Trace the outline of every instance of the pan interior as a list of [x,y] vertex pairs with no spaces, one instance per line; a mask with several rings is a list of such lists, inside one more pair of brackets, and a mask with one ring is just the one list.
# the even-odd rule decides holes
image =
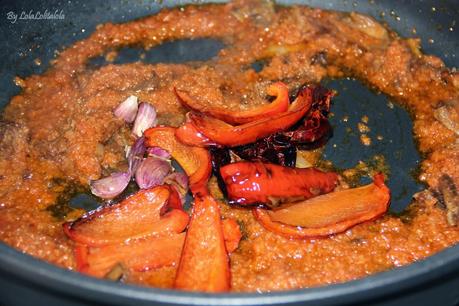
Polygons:
[[[353,168],[357,174],[355,179],[351,179],[351,184],[357,185],[366,184],[371,181],[371,172],[382,171],[387,175],[387,184],[391,191],[391,211],[398,214],[405,209],[410,202],[412,195],[425,187],[417,178],[421,157],[417,149],[412,130],[412,121],[408,111],[394,102],[384,94],[378,93],[370,89],[357,80],[351,79],[324,80],[323,85],[335,90],[338,94],[333,100],[330,121],[333,127],[333,136],[325,145],[322,162],[330,162],[333,168],[340,172]],[[185,63],[205,61],[217,56],[219,50],[225,46],[221,41],[212,39],[198,39],[194,40],[181,40],[165,43],[147,51],[139,48],[121,48],[113,64],[121,64],[139,61],[150,64],[161,63]],[[72,206],[83,207],[91,202],[87,197],[83,197],[79,194],[76,198],[72,199]],[[90,64],[97,67],[107,64],[106,59],[102,56],[92,59]],[[97,203],[92,202],[91,208]]]
[[[413,176],[419,166],[420,156],[412,136],[412,124],[408,112],[396,105],[391,108],[388,97],[373,92],[356,80],[333,80],[325,83],[327,87],[335,89],[339,92],[332,107],[333,116],[331,122],[334,128],[334,137],[325,145],[324,159],[329,160],[337,167],[344,169],[355,166],[360,160],[369,161],[376,155],[383,155],[390,171],[388,184],[392,191],[392,211],[399,212],[409,203],[412,194],[424,187]],[[53,5],[64,10],[68,17],[63,23],[51,24],[35,28],[34,22],[11,25],[4,23],[0,27],[9,39],[1,40],[0,47],[5,56],[1,65],[0,86],[0,109],[4,107],[11,97],[18,92],[18,88],[14,86],[12,80],[15,75],[23,77],[45,71],[54,51],[85,37],[93,30],[96,24],[109,21],[121,22],[153,13],[156,9],[153,4],[146,5],[143,1],[124,1],[105,3],[94,2],[83,5],[78,1],[55,1]],[[449,32],[448,28],[454,20],[447,16],[457,16],[457,10],[446,13],[438,8],[442,6],[434,1],[425,1],[426,9],[418,12],[405,3],[394,4],[394,2],[376,1],[361,1],[357,7],[353,7],[354,1],[323,1],[304,1],[309,5],[315,5],[333,9],[364,11],[378,17],[384,11],[387,23],[406,37],[418,19],[409,17],[417,14],[423,21],[422,27],[417,27],[419,36],[423,37],[424,51],[441,57],[449,67],[459,64],[454,54],[458,43],[458,30]],[[372,146],[366,146],[361,143],[357,126],[365,113],[368,117],[369,136],[372,140]],[[174,62],[174,56],[156,54],[161,60],[147,53],[146,57],[149,62]],[[140,51],[133,49],[120,57],[120,61],[132,62]],[[17,2],[18,10],[20,5],[25,3],[28,8],[43,5],[43,1],[29,2]],[[215,54],[219,42],[205,42],[211,45],[206,52]],[[42,59],[43,65],[35,66],[32,61],[37,58]],[[437,6],[437,15],[428,10],[432,6]],[[394,7],[400,8],[392,18],[390,13]],[[206,60],[199,57],[186,59],[185,61]],[[426,43],[430,37],[435,37],[435,44]],[[442,32],[435,25],[440,23],[444,24]],[[402,23],[395,20],[398,15],[402,16]],[[363,177],[362,183],[369,181],[370,177]],[[5,0],[4,9],[12,9],[7,4]],[[83,197],[82,201],[91,201],[92,199]],[[346,128],[351,128],[351,133],[346,132]],[[175,48],[175,43],[171,43],[170,47]],[[6,11],[0,8],[3,15]],[[158,52],[157,48],[150,52]],[[92,6],[101,8],[95,10]],[[382,136],[380,141],[377,136]]]
[[[395,103],[390,98],[383,94],[376,93],[365,86],[361,82],[351,79],[341,79],[324,82],[324,85],[338,91],[338,95],[333,99],[332,110],[333,115],[330,119],[333,128],[333,136],[326,144],[323,156],[323,160],[329,160],[338,170],[353,168],[363,172],[378,170],[383,171],[387,177],[387,184],[391,191],[391,212],[400,213],[410,202],[413,194],[421,190],[425,187],[417,178],[421,157],[417,149],[412,130],[412,121],[408,111]],[[367,175],[359,176],[359,184],[369,183],[371,177]]]
[[[415,179],[421,158],[412,136],[412,123],[407,111],[393,103],[386,96],[375,93],[355,80],[329,80],[325,85],[336,90],[340,93],[334,100],[331,122],[334,127],[334,137],[326,144],[323,159],[331,161],[337,169],[346,169],[356,167],[361,161],[371,166],[378,162],[377,158],[383,157],[388,175],[388,184],[392,192],[391,211],[396,212],[402,211],[410,201],[412,195],[423,188],[422,184]],[[22,37],[18,40],[3,40],[0,45],[7,58],[2,63],[4,73],[0,77],[0,108],[4,107],[12,95],[17,94],[19,90],[12,81],[15,74],[24,77],[37,73],[43,73],[49,66],[49,60],[53,58],[55,50],[59,50],[75,41],[88,36],[95,28],[97,24],[110,21],[115,22],[122,22],[157,12],[162,6],[155,3],[150,5],[129,2],[121,2],[114,6],[81,4],[77,1],[56,1],[55,6],[63,10],[66,15],[65,19],[42,24],[39,28],[31,21],[21,20],[14,24],[6,23],[1,26],[8,37]],[[417,25],[417,36],[422,37],[424,52],[437,54],[450,66],[457,64],[454,45],[459,32],[448,26],[455,22],[457,8],[452,7],[447,3],[437,6],[435,11],[420,8],[416,14],[408,12],[409,6],[404,5],[394,8],[389,2],[359,2],[354,3],[343,1],[278,1],[283,5],[298,3],[332,9],[349,11],[355,10],[370,14],[385,22],[404,36],[413,36],[413,25]],[[205,61],[217,55],[219,50],[225,46],[221,41],[209,39],[197,39],[168,42],[148,51],[137,48],[123,48],[114,63],[119,64],[137,61],[141,58],[145,63],[179,63]],[[8,2],[1,10],[20,11],[25,7],[36,10],[41,9],[40,2],[33,3]],[[364,145],[361,140],[362,134],[357,127],[365,114],[369,120],[367,125],[370,131],[365,135],[372,141],[370,146]],[[105,65],[103,57],[92,59],[91,64],[98,66]],[[427,27],[425,23],[417,24],[421,15],[429,24],[437,26]],[[363,176],[360,184],[370,181],[370,177]],[[38,66],[33,63],[38,57],[43,63]],[[433,36],[437,37],[433,44],[429,38]],[[85,15],[84,22],[78,15]],[[432,8],[426,3],[425,8]],[[84,202],[92,202],[85,198]]]

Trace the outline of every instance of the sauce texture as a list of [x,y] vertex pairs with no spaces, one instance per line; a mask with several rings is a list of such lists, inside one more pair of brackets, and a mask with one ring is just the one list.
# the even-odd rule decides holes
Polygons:
[[[371,18],[360,14],[329,11],[303,6],[277,7],[267,1],[235,1],[228,4],[193,6],[162,11],[156,15],[122,24],[103,24],[88,38],[78,42],[61,52],[46,73],[16,80],[23,91],[11,100],[1,116],[0,131],[0,240],[21,251],[67,269],[75,269],[73,244],[62,231],[62,223],[79,217],[84,211],[65,209],[66,195],[76,191],[87,191],[89,180],[100,178],[115,169],[127,169],[124,147],[133,144],[129,129],[124,122],[113,115],[113,110],[131,94],[157,107],[159,124],[178,126],[184,122],[186,112],[175,96],[173,88],[185,89],[202,103],[230,109],[248,109],[266,102],[266,85],[279,81],[286,83],[292,93],[304,83],[316,83],[326,78],[358,78],[373,88],[387,94],[412,111],[415,136],[419,143],[419,149],[425,156],[419,178],[427,184],[427,189],[415,195],[407,211],[401,216],[387,214],[382,218],[355,226],[343,233],[325,239],[289,240],[266,230],[254,219],[251,211],[222,204],[222,217],[236,219],[242,228],[243,238],[237,250],[230,254],[233,292],[268,291],[310,287],[352,280],[407,264],[425,258],[459,242],[459,227],[447,218],[448,207],[441,195],[441,177],[448,176],[455,186],[459,186],[459,136],[434,116],[435,110],[449,103],[455,103],[456,109],[449,107],[452,121],[459,119],[459,74],[448,69],[439,58],[421,53],[416,39],[404,39]],[[192,38],[213,38],[226,43],[216,58],[205,62],[185,64],[146,64],[141,62],[95,67],[87,64],[90,58],[110,53],[118,48],[135,45],[151,48],[166,41]],[[143,272],[129,272],[123,281],[163,288],[172,287],[176,270],[175,266]],[[217,200],[222,198],[214,178],[209,184]],[[262,60],[266,64],[257,73],[250,64]]]

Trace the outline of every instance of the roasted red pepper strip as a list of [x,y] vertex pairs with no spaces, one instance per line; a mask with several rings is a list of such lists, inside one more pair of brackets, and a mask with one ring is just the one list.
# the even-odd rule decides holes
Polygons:
[[177,264],[179,261],[185,237],[185,233],[176,234],[170,233],[169,235],[158,237],[149,236],[144,238],[133,239],[125,243],[117,244],[113,244],[101,247],[91,247],[81,244],[77,245],[75,249],[76,267],[79,272],[97,277],[103,277],[118,263],[127,269],[137,271],[142,271]]
[[[170,233],[167,235],[157,237],[151,236],[130,240],[127,243],[115,244],[99,247],[89,247],[83,244],[78,244],[75,249],[76,265],[79,272],[98,277],[102,277],[107,274],[114,265],[119,263],[128,269],[140,271],[178,264],[185,237],[185,233],[176,234]],[[237,249],[240,240],[242,236],[239,226],[234,219],[224,219],[222,222],[222,229],[226,248],[230,253]]]
[[[183,210],[183,205],[181,197],[178,191],[175,186],[172,186],[168,185],[169,191],[170,191],[170,195],[168,200],[168,204],[166,208],[170,209],[174,209]],[[163,212],[164,214],[167,210]]]
[[196,112],[208,115],[234,125],[249,123],[260,119],[287,111],[289,104],[289,95],[287,86],[281,82],[277,82],[270,85],[267,89],[267,93],[272,96],[276,96],[276,99],[272,102],[253,109],[238,112],[227,110],[229,109],[218,108],[202,104],[197,100],[190,96],[190,94],[186,91],[175,89],[175,92],[180,102],[187,108]]
[[161,213],[166,211],[170,194],[170,189],[166,186],[160,186],[150,189],[142,190],[137,193],[114,205],[108,205],[87,214],[81,218],[72,222],[68,222],[63,225],[64,231],[68,237],[76,242],[86,244],[90,246],[100,246],[122,242],[128,239],[132,239],[148,235],[160,235],[165,232],[174,232],[179,233],[183,231],[188,224],[189,218],[187,214],[180,209],[173,209],[163,215]]
[[175,135],[180,142],[187,145],[191,146],[204,147],[208,147],[216,144],[213,142],[196,129],[196,128],[191,122],[187,122],[183,124],[183,125],[176,129]]
[[253,212],[256,219],[267,229],[283,236],[296,239],[322,237],[342,232],[357,224],[375,219],[383,214],[387,211],[390,200],[390,192],[384,183],[384,176],[381,174],[375,176],[374,183],[357,188],[338,191],[323,195],[307,200],[289,205],[284,208],[272,211],[260,208],[253,209]]
[[307,112],[311,106],[313,89],[307,88],[300,93],[295,101],[290,106],[287,112],[280,113],[269,116],[263,117],[254,121],[238,126],[234,126],[220,120],[201,113],[190,113],[189,118],[194,127],[210,140],[220,145],[232,147],[250,143],[274,133],[288,129],[302,118]]
[[222,220],[222,224],[223,234],[227,251],[231,253],[237,249],[239,245],[239,243],[242,237],[242,235],[239,224],[234,219],[228,218],[230,219],[226,219]]
[[338,177],[336,173],[330,172],[326,173],[314,168],[291,168],[277,165],[258,162],[238,162],[224,166],[220,168],[220,173],[226,186],[228,197],[232,203],[241,205],[258,204],[262,203],[271,206],[276,206],[280,203],[288,201],[307,199],[317,195],[330,192],[335,188]]
[[209,152],[205,149],[186,145],[177,140],[175,136],[176,129],[169,127],[155,127],[144,131],[145,141],[146,146],[155,146],[160,147],[168,151],[172,156],[183,168],[189,178],[190,189],[195,194],[199,193],[203,195],[208,193],[207,188],[207,182],[210,176],[212,168],[211,165],[211,158]]
[[175,283],[175,288],[193,291],[214,292],[222,292],[230,290],[230,277],[229,260],[223,235],[219,204],[210,196],[195,198],[192,215],[176,276]]

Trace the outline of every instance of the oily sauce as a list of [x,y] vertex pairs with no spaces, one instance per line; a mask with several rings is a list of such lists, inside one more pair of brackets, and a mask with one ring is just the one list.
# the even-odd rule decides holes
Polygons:
[[[419,142],[419,148],[425,155],[420,176],[430,189],[416,195],[403,217],[387,215],[375,221],[358,225],[341,234],[324,239],[290,240],[265,230],[253,217],[250,210],[222,205],[222,216],[238,219],[244,236],[238,249],[230,255],[233,291],[268,291],[317,286],[350,280],[411,263],[431,255],[459,242],[459,227],[447,223],[446,210],[432,191],[437,190],[440,176],[447,175],[459,186],[459,147],[456,134],[434,118],[433,112],[442,102],[457,100],[459,91],[459,74],[446,68],[440,59],[420,53],[418,42],[412,39],[404,39],[367,16],[323,10],[305,6],[275,7],[269,2],[241,1],[220,5],[191,6],[162,11],[156,15],[122,24],[102,24],[92,35],[61,52],[46,73],[16,80],[23,92],[13,98],[2,114],[0,125],[0,240],[17,249],[67,269],[75,269],[73,244],[62,232],[62,223],[80,216],[82,211],[70,210],[61,215],[52,213],[51,207],[63,199],[62,195],[72,188],[87,190],[89,180],[100,178],[115,169],[127,169],[123,147],[132,144],[129,128],[113,115],[114,108],[130,95],[136,95],[140,100],[153,104],[159,112],[159,124],[178,126],[185,120],[185,112],[173,93],[173,87],[185,89],[205,103],[232,109],[247,109],[265,102],[267,85],[279,80],[285,82],[292,91],[309,82],[318,82],[325,78],[355,77],[392,97],[410,109],[414,115],[414,132]],[[141,62],[95,68],[86,64],[90,58],[112,52],[122,46],[139,45],[149,48],[170,40],[197,38],[208,37],[222,40],[226,46],[214,59],[198,64],[146,64]],[[168,267],[145,272],[129,272],[123,281],[163,288],[171,288],[177,267]],[[258,72],[250,67],[255,61],[263,61],[267,64]],[[215,197],[222,198],[213,179],[210,184]]]

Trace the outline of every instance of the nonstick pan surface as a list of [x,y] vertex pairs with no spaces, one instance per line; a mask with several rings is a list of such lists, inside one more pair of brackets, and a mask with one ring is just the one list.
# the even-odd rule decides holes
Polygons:
[[[459,247],[453,247],[421,262],[351,282],[317,288],[265,294],[234,294],[216,295],[196,294],[131,286],[93,279],[57,268],[0,244],[0,305],[191,305],[279,305],[283,304],[300,305],[430,305],[435,304],[456,306],[459,302]],[[17,75],[22,77],[44,72],[56,51],[88,36],[98,24],[106,22],[124,22],[157,12],[161,7],[181,5],[192,1],[122,1],[2,1],[0,9],[2,18],[0,24],[2,58],[0,62],[0,108],[4,107],[11,97],[20,91],[11,80]],[[336,89],[339,93],[332,110],[335,115],[332,119],[332,125],[342,124],[336,118],[345,115],[349,117],[348,125],[356,125],[362,113],[377,117],[370,129],[379,132],[387,141],[370,149],[362,148],[358,138],[336,129],[333,137],[326,146],[324,156],[341,168],[351,167],[359,160],[365,160],[377,153],[387,156],[393,175],[389,185],[393,193],[392,212],[400,212],[409,202],[412,194],[422,189],[422,185],[413,178],[421,159],[411,135],[412,125],[408,112],[400,107],[391,108],[387,97],[375,94],[357,81],[352,80],[326,81],[326,86]],[[459,15],[459,4],[455,1],[326,1],[312,0],[308,1],[279,1],[283,4],[298,3],[331,9],[366,13],[386,22],[403,37],[421,37],[424,52],[441,57],[449,67],[459,66],[459,58],[455,56],[459,41],[459,29],[456,30],[456,20]],[[148,51],[144,62],[182,62],[204,60],[215,55],[223,45],[218,41],[198,39],[194,41],[183,41],[168,43]],[[20,18],[22,12],[46,11],[62,16],[53,20],[26,20]],[[138,59],[139,50],[126,48],[120,52],[119,62],[130,62]],[[93,65],[104,65],[102,60],[94,59]],[[345,102],[350,100],[354,101],[352,109]],[[36,58],[41,59],[42,65],[36,65]]]

